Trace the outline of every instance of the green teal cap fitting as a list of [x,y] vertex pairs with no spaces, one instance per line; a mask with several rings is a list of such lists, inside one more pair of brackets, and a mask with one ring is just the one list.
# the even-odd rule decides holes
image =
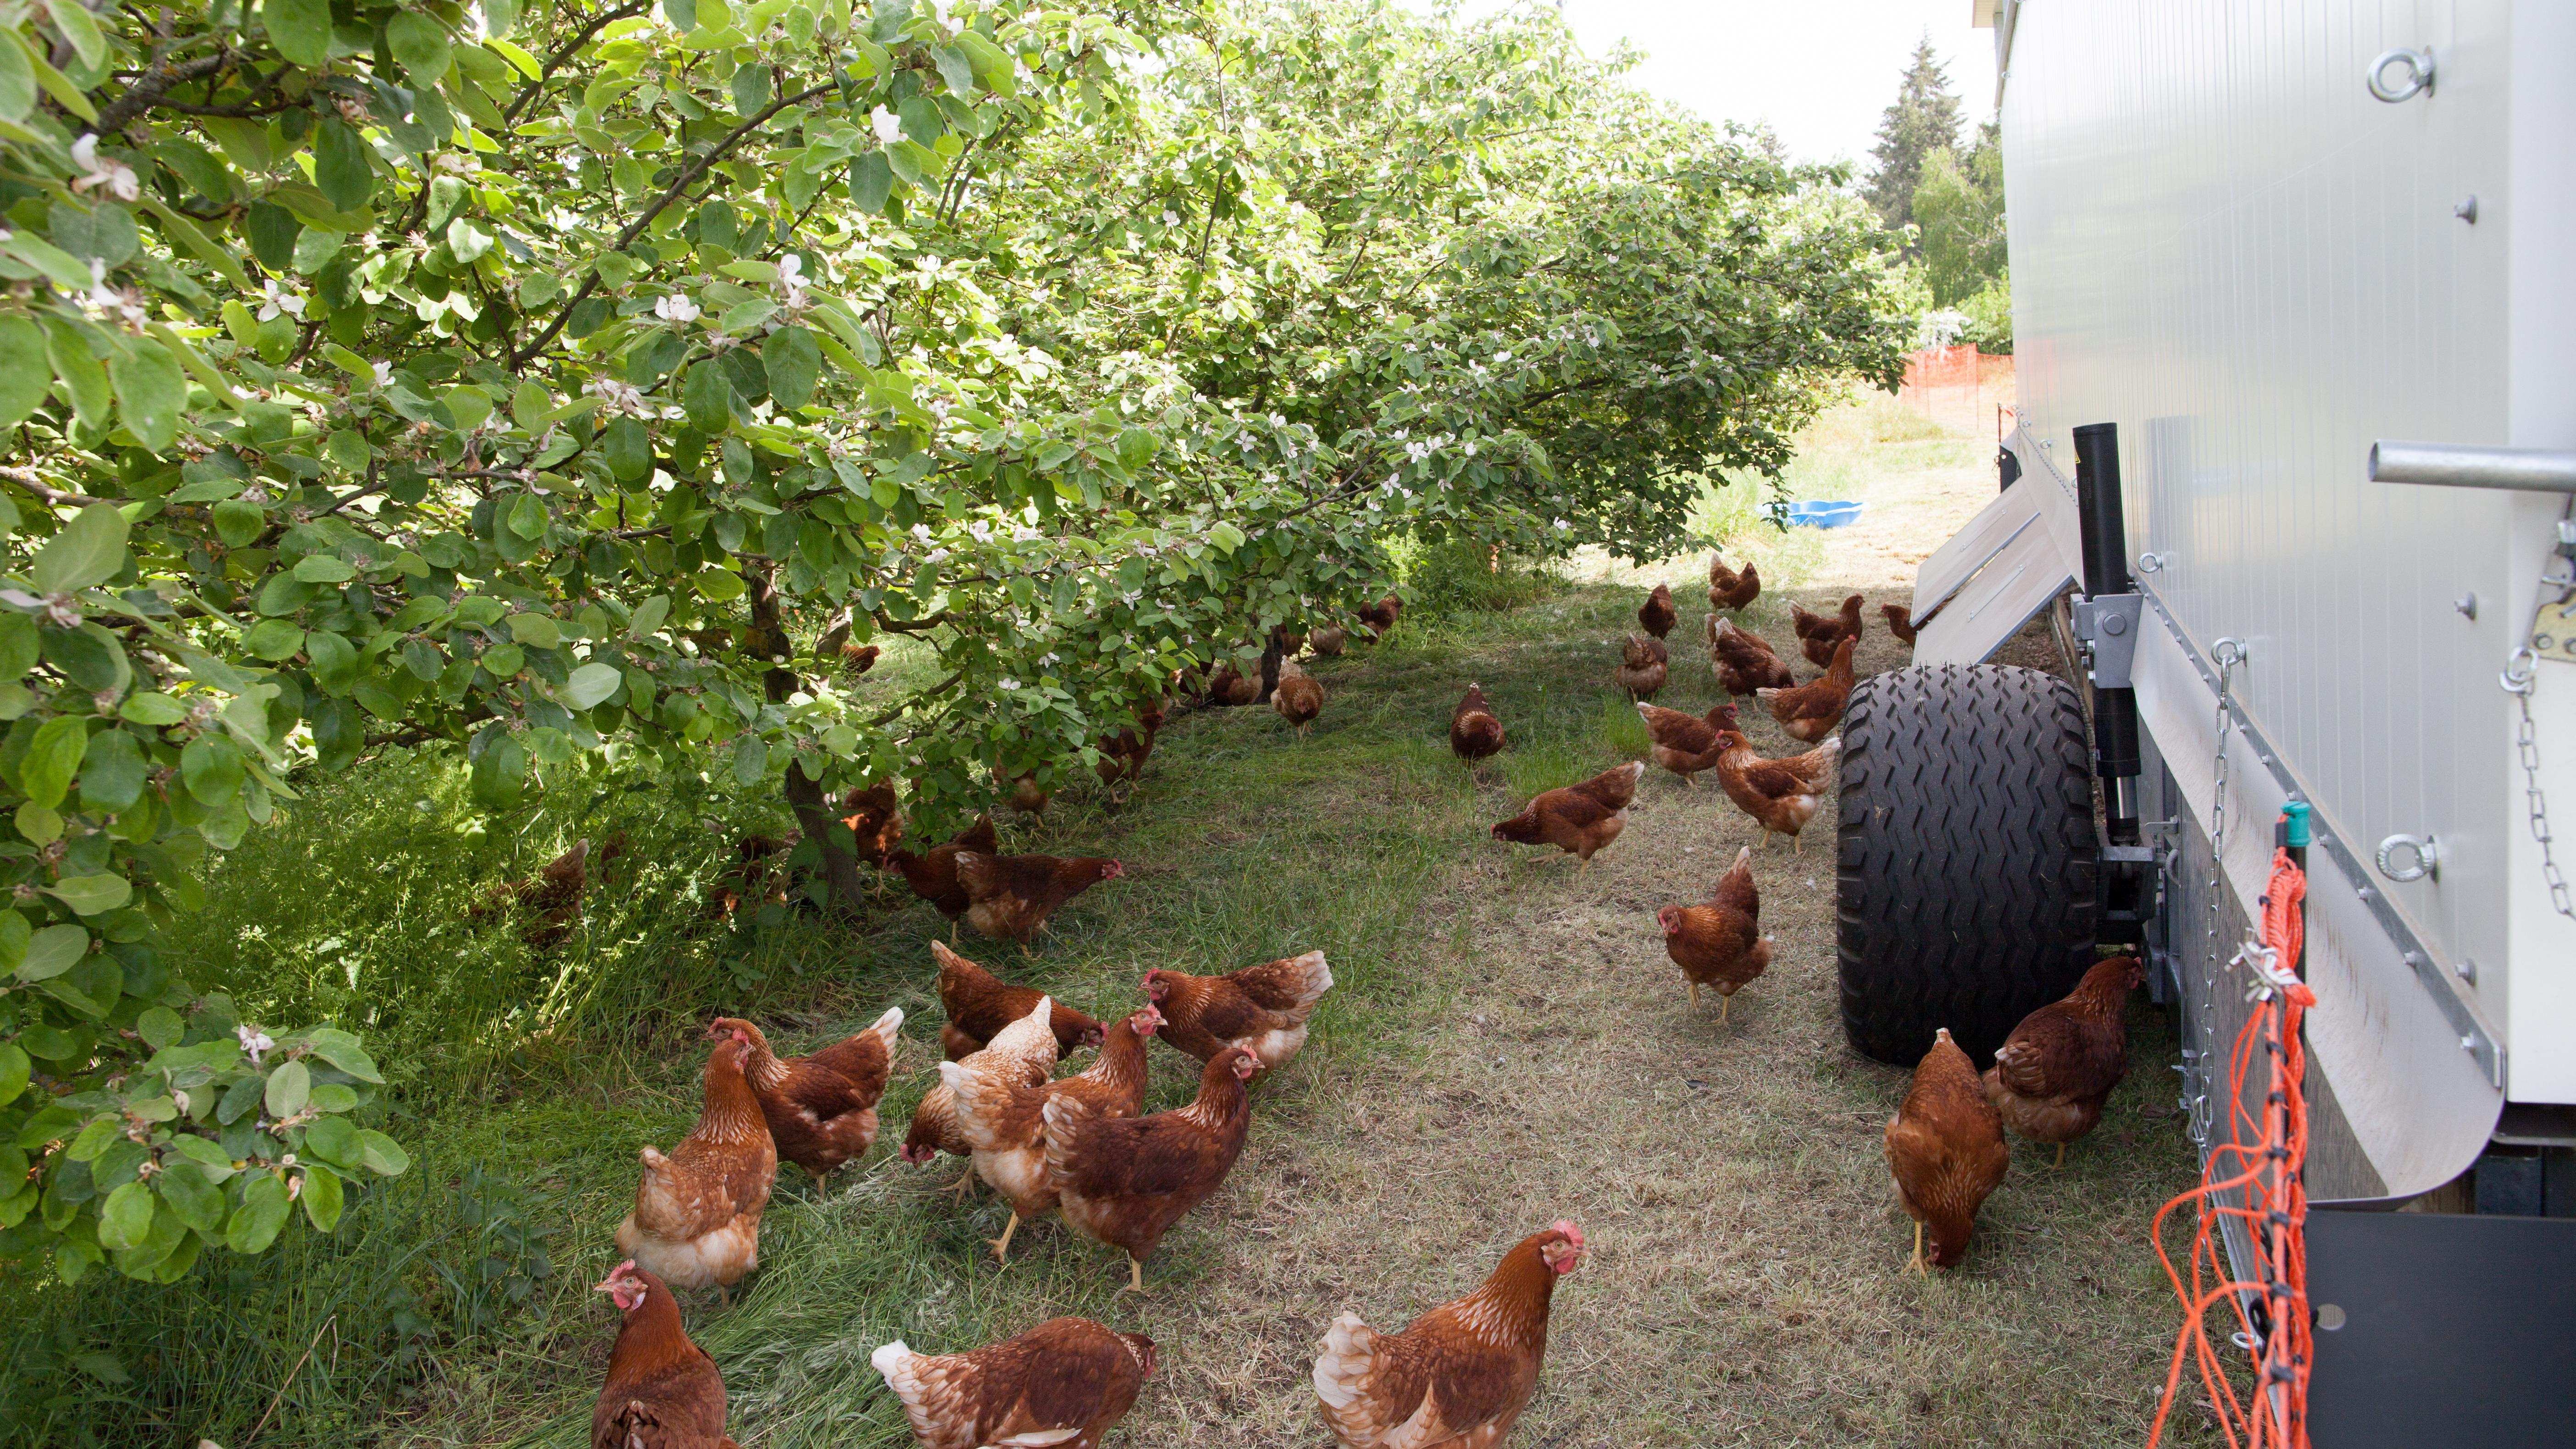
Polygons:
[[2311,805],[2306,801],[2291,801],[2283,806],[2283,815],[2287,823],[2287,845],[2296,848],[2307,848],[2311,843],[2310,821]]

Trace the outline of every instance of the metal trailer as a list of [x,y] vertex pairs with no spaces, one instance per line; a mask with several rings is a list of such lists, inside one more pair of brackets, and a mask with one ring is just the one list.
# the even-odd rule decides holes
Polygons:
[[[2576,1443],[2576,904],[2576,583],[2576,3],[2565,0],[1971,0],[1996,35],[2021,407],[1995,502],[1921,566],[1916,664],[1855,694],[1839,837],[1845,1027],[1860,1050],[1900,1061],[1960,1017],[1989,1053],[2013,1019],[2069,984],[2100,942],[2143,945],[2151,990],[2180,1022],[2182,1102],[2205,1151],[2232,1094],[2225,1054],[2246,1011],[2247,976],[2230,963],[2268,879],[2275,817],[2293,799],[2312,807],[2308,911],[2309,1287],[2317,1329],[2309,1427],[2319,1446]],[[2087,690],[1982,663],[2005,638],[2050,613],[2088,676]]]

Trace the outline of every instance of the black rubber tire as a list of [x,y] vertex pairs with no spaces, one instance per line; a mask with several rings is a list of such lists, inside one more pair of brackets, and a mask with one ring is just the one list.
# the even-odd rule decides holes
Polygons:
[[1875,675],[1856,687],[1843,722],[1837,843],[1837,948],[1842,1021],[1852,1048],[1879,1061],[1912,1067],[1944,1026],[1981,1069],[2025,1014],[2069,992],[2094,959],[2097,853],[2088,735],[2075,686],[2044,672],[2006,665],[1912,667]]

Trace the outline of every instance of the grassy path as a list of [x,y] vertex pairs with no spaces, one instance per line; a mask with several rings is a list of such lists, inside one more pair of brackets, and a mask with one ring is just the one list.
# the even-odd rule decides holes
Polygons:
[[[1848,1054],[1834,1018],[1830,828],[1757,862],[1776,961],[1719,1025],[1714,1003],[1694,1015],[1652,920],[1657,906],[1698,899],[1754,829],[1720,794],[1650,772],[1625,835],[1586,872],[1486,837],[1531,794],[1641,754],[1644,732],[1606,678],[1647,581],[1667,578],[1686,607],[1668,705],[1702,709],[1719,697],[1695,647],[1703,558],[1641,570],[1587,564],[1572,587],[1522,609],[1407,623],[1389,645],[1318,666],[1330,703],[1302,745],[1268,709],[1196,712],[1174,724],[1128,805],[1072,790],[1035,826],[1008,826],[1011,848],[1120,855],[1131,877],[1076,901],[1034,961],[968,938],[967,954],[1107,1018],[1132,1008],[1148,966],[1213,971],[1320,947],[1338,977],[1305,1055],[1257,1090],[1251,1143],[1222,1192],[1165,1240],[1142,1298],[1122,1293],[1124,1261],[1051,1220],[1023,1229],[1006,1270],[984,1250],[1005,1212],[988,1193],[963,1206],[937,1192],[958,1164],[910,1170],[889,1153],[937,1061],[931,910],[897,900],[856,934],[799,917],[754,934],[709,936],[692,903],[721,845],[693,817],[741,807],[722,798],[567,801],[514,842],[485,842],[424,801],[414,827],[404,779],[374,781],[378,814],[349,813],[348,838],[236,857],[191,969],[216,978],[232,952],[331,976],[345,936],[377,971],[476,970],[496,1001],[520,990],[509,941],[448,926],[487,881],[547,857],[575,832],[635,831],[632,861],[598,890],[584,939],[538,971],[626,996],[581,1038],[528,1031],[475,1095],[405,1124],[423,1165],[402,1191],[281,1265],[287,1289],[215,1281],[55,1304],[160,1336],[165,1424],[194,1435],[283,1404],[260,1443],[582,1444],[615,1319],[596,1293],[646,1140],[668,1148],[694,1117],[703,1020],[717,1008],[760,1016],[783,1051],[837,1038],[895,1003],[911,1013],[878,1153],[823,1194],[791,1171],[768,1211],[760,1270],[730,1308],[691,1303],[690,1330],[721,1362],[745,1449],[900,1449],[912,1440],[866,1356],[887,1338],[952,1352],[1069,1312],[1155,1335],[1163,1363],[1123,1434],[1134,1445],[1322,1446],[1306,1376],[1324,1323],[1349,1308],[1388,1328],[1473,1285],[1507,1244],[1560,1215],[1580,1219],[1597,1249],[1560,1295],[1543,1390],[1513,1442],[1531,1446],[2069,1444],[2135,1441],[2161,1381],[2173,1310],[2143,1237],[2148,1214],[2192,1173],[2162,1078],[2173,1041],[2143,1005],[2132,1013],[2134,1077],[2062,1174],[2026,1155],[1988,1207],[1966,1267],[1931,1283],[1900,1274],[1909,1240],[1880,1159],[1880,1130],[1906,1078]],[[1984,449],[1878,404],[1831,414],[1791,473],[1801,495],[1864,498],[1864,523],[1831,535],[1747,536],[1773,587],[1752,624],[1785,641],[1787,600],[1901,599],[1913,564],[1989,494]],[[523,1183],[554,1272],[400,1399],[340,1365],[333,1324],[380,1320],[422,1224],[451,1224],[471,1166]],[[1469,678],[1484,684],[1513,744],[1472,776],[1444,748],[1447,714]],[[1152,1106],[1186,1100],[1197,1065],[1157,1047]],[[1863,672],[1904,662],[1871,609]],[[420,924],[360,939],[370,916]],[[1773,754],[1787,744],[1766,718],[1751,732]]]

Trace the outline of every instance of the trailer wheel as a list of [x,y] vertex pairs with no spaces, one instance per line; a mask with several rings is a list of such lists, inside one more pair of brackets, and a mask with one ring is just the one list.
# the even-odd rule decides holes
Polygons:
[[1943,1026],[1982,1067],[2026,1013],[2069,992],[2094,958],[2097,853],[2089,749],[2079,698],[2072,684],[2038,670],[1982,665],[1907,668],[1875,675],[1853,691],[1844,721],[1837,839],[1838,967],[1842,1020],[1850,1045],[1869,1058],[1911,1067]]

